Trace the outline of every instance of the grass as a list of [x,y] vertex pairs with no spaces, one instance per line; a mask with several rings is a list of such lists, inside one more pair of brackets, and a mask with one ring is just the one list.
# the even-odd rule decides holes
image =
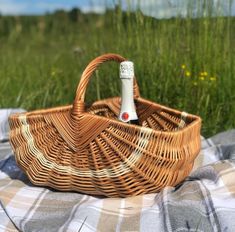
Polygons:
[[[84,15],[79,13],[76,18],[71,19],[69,14],[61,11],[52,15],[38,16],[0,17],[0,107],[22,107],[28,110],[58,106],[72,103],[77,85],[82,72],[90,60],[101,54],[108,52],[118,53],[135,62],[135,71],[142,96],[170,107],[200,115],[203,120],[202,135],[210,136],[218,132],[235,127],[235,46],[235,17],[210,17],[194,18],[190,17],[159,20],[145,16],[140,11],[130,12],[122,12],[119,6],[114,10],[109,10],[103,15]],[[120,84],[118,80],[118,64],[109,63],[102,66],[90,82],[86,96],[86,101],[91,102],[97,99],[120,95]]]

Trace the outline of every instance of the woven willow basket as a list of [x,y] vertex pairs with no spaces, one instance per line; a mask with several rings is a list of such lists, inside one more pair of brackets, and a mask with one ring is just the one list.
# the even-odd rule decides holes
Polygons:
[[88,194],[112,197],[124,197],[160,191],[164,186],[173,186],[180,182],[188,175],[192,168],[194,160],[200,149],[200,135],[201,119],[197,116],[177,111],[144,99],[140,97],[136,80],[134,84],[134,95],[137,112],[141,126],[131,125],[117,120],[120,106],[120,98],[118,97],[98,101],[87,107],[84,102],[86,88],[93,73],[101,63],[111,60],[122,62],[124,58],[115,54],[105,54],[93,60],[84,71],[77,89],[75,100],[72,105],[12,115],[9,119],[11,131],[10,139],[18,164],[28,176],[33,184],[41,186],[49,186],[62,191],[77,191]]

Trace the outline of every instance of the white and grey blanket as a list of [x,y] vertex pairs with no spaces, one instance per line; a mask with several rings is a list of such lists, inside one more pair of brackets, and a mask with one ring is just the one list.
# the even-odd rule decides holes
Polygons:
[[98,198],[73,192],[60,192],[49,188],[37,187],[31,184],[26,176],[17,166],[8,141],[8,134],[7,117],[13,111],[9,110],[0,110],[0,223],[0,231],[23,231],[32,232],[36,231],[55,232],[61,231],[75,232],[102,231],[106,232],[119,231],[138,231],[155,232],[173,231],[177,232],[188,231],[203,231],[208,232],[212,231],[235,232],[235,130],[233,130],[216,135],[209,139],[202,138],[202,149],[195,163],[193,170],[190,175],[186,180],[174,187],[166,187],[160,193],[150,194],[122,199],[120,198]]

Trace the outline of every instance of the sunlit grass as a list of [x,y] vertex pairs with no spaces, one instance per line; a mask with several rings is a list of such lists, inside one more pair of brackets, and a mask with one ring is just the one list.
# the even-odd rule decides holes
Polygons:
[[[81,16],[78,22],[70,22],[65,14],[60,14],[56,16],[15,18],[0,18],[0,46],[1,50],[0,63],[0,107],[22,107],[28,110],[39,108],[45,108],[72,103],[77,85],[82,72],[90,60],[101,54],[109,52],[118,53],[131,60],[135,63],[135,71],[142,96],[170,107],[200,115],[203,120],[202,134],[208,136],[235,126],[235,69],[235,19],[231,17],[180,18],[159,20],[144,16],[140,11],[124,13],[118,8],[102,16],[92,15],[88,17]],[[120,95],[120,84],[118,80],[118,65],[111,63],[107,63],[100,68],[99,73],[93,76],[86,95],[86,101],[91,102],[97,99]]]

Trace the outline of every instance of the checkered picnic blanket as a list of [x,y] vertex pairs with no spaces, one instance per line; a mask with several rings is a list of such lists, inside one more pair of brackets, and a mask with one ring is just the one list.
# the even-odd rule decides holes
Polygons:
[[174,187],[166,187],[159,193],[145,195],[126,198],[99,198],[73,192],[60,192],[49,188],[37,187],[31,184],[26,176],[17,166],[9,144],[7,140],[7,131],[6,118],[12,111],[0,110],[0,138],[3,142],[0,143],[0,231],[29,231],[27,232],[40,231],[51,232],[56,231],[81,232],[100,231],[108,232],[117,231],[161,231],[204,231],[208,232],[213,231],[235,232],[235,130],[228,131],[217,135],[209,139],[202,138],[202,148],[200,153],[195,162],[194,168],[190,175],[186,180]]

